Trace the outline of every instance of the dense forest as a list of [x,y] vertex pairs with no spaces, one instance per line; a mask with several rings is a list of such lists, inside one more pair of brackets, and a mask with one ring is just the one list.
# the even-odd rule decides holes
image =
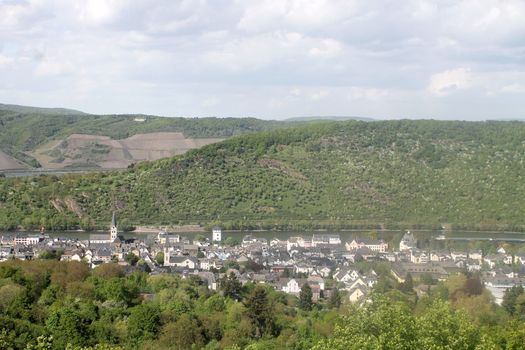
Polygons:
[[402,121],[363,122],[355,121],[318,123],[239,136],[172,158],[138,164],[124,171],[78,175],[7,178],[0,180],[0,229],[34,229],[43,226],[49,230],[106,228],[111,210],[117,209],[122,229],[129,229],[136,225],[221,224],[225,229],[366,228],[440,228],[525,231],[523,194],[525,190],[525,122]]
[[446,282],[426,281],[426,293],[417,295],[411,278],[398,284],[378,262],[373,268],[379,273],[379,280],[368,302],[359,307],[348,303],[344,293],[334,292],[328,300],[312,303],[309,289],[303,286],[299,297],[283,294],[266,285],[241,284],[233,273],[221,278],[219,291],[209,290],[197,276],[152,275],[139,271],[125,273],[122,267],[116,264],[105,264],[92,270],[82,262],[61,262],[54,260],[10,261],[0,263],[0,349],[179,349],[227,349],[231,350],[312,349],[367,349],[398,350],[402,349],[511,350],[525,349],[525,295],[522,288],[516,287],[507,292],[501,307],[494,304],[488,291],[484,289],[477,276],[460,274],[451,276]]
[[[2,110],[0,104],[0,150],[34,167],[39,167],[39,163],[26,152],[34,150],[40,145],[52,140],[63,139],[74,133],[108,136],[114,139],[121,139],[142,133],[163,132],[181,132],[187,137],[211,138],[215,137],[222,138],[252,132],[256,132],[285,126],[291,123],[268,121],[251,118],[172,118],[138,115],[91,115],[58,110],[20,109]],[[143,118],[145,122],[136,122],[134,118]]]

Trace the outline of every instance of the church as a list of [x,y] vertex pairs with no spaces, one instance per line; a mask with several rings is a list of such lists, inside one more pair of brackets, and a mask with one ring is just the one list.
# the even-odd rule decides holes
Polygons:
[[121,239],[118,235],[117,223],[116,216],[115,212],[113,212],[110,231],[109,236],[106,234],[91,234],[89,238],[89,244],[109,244],[114,243],[116,244],[121,243]]

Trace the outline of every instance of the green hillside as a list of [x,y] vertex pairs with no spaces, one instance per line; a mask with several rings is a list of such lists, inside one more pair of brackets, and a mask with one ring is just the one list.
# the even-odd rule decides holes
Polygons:
[[26,106],[11,104],[4,104],[0,103],[0,111],[8,111],[20,113],[28,113],[44,115],[68,115],[81,114],[85,115],[86,113],[77,110],[62,108],[48,108],[38,107]]
[[459,228],[510,230],[525,230],[525,123],[513,122],[397,121],[367,122],[350,121],[322,123],[239,136],[176,157],[139,165],[126,171],[57,177],[49,176],[18,179],[4,179],[0,185],[0,228],[13,228],[19,225],[29,228],[43,225],[50,229],[101,226],[107,226],[112,205],[116,205],[123,226],[146,224],[164,225],[181,223],[222,224],[225,228],[270,227],[284,228],[415,227],[437,228],[444,224]]
[[[156,132],[181,132],[187,137],[194,137],[207,138],[216,137],[220,138],[285,126],[285,122],[267,121],[251,118],[172,118],[137,115],[106,115],[102,116],[78,114],[81,112],[61,113],[55,109],[45,112],[37,108],[14,106],[19,108],[2,110],[2,106],[9,106],[0,104],[0,150],[34,167],[40,166],[36,160],[26,153],[51,140],[63,139],[72,134],[76,133],[108,136],[114,139],[122,139],[136,134]],[[144,118],[145,122],[136,122],[135,118]]]

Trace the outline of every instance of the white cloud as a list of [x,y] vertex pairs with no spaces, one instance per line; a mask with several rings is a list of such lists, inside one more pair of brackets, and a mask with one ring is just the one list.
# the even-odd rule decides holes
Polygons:
[[473,78],[470,69],[464,68],[456,68],[458,69],[453,69],[434,74],[431,77],[430,84],[428,87],[429,91],[436,95],[440,96],[444,96],[454,92],[454,91],[459,90],[467,89],[471,87]]
[[10,57],[0,54],[0,68],[4,66],[6,66],[12,63],[13,61],[14,60]]
[[355,100],[360,100],[379,101],[390,95],[389,94],[388,90],[383,89],[369,88],[355,87],[351,87],[348,95],[350,99]]
[[311,48],[309,51],[309,55],[316,57],[332,57],[337,56],[342,49],[342,44],[336,40],[332,39],[325,39],[320,41],[319,45]]
[[115,21],[123,10],[125,6],[129,6],[129,2],[121,0],[86,0],[84,1],[76,1],[75,4],[76,11],[78,15],[79,20],[88,25],[98,25],[108,23]]
[[328,92],[324,90],[320,90],[315,92],[310,95],[310,98],[315,101],[322,99],[328,96],[329,94]]
[[48,0],[0,1],[0,63],[2,86],[1,101],[29,104],[58,105],[63,100],[78,104],[76,108],[100,112],[139,112],[173,115],[202,115],[212,111],[217,115],[257,115],[263,117],[284,117],[288,115],[327,114],[388,115],[477,118],[494,117],[518,117],[522,110],[523,84],[525,80],[525,2],[521,0],[462,0],[437,2],[433,0],[385,1],[329,0],[156,0]]
[[211,96],[207,98],[203,101],[203,106],[208,107],[210,107],[218,105],[220,103],[220,99],[218,97],[214,96]]
[[507,85],[502,87],[501,90],[504,93],[510,93],[525,94],[525,85],[516,83],[512,83],[514,84]]
[[36,66],[35,73],[38,76],[44,77],[47,76],[56,76],[66,74],[72,72],[74,67],[71,62],[61,60],[57,58],[52,58],[46,57]]
[[357,9],[357,2],[352,0],[282,0],[278,1],[270,0],[254,0],[249,2],[243,1],[237,2],[245,5],[243,15],[236,26],[240,29],[248,31],[272,31],[278,29],[284,25],[298,30],[303,29],[311,30],[320,28],[346,19],[356,13]]

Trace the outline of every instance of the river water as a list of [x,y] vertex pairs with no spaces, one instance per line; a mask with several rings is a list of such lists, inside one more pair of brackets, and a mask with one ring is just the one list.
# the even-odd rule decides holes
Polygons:
[[[471,247],[474,242],[481,242],[495,246],[505,242],[513,244],[520,244],[525,243],[525,233],[487,232],[465,231],[423,231],[413,230],[412,232],[418,240],[420,248],[442,249],[445,248],[460,249],[466,247]],[[350,231],[242,231],[223,231],[222,238],[224,240],[231,237],[239,242],[244,236],[249,235],[270,240],[274,238],[285,240],[293,236],[301,236],[309,239],[313,234],[321,234],[326,233],[335,234],[339,234],[343,243],[351,241],[354,237],[383,239],[391,244],[397,245],[405,231],[398,230],[392,231],[381,231],[354,230]],[[68,232],[45,232],[52,238],[64,238],[84,240],[88,239],[93,234],[99,235],[107,232],[87,232],[72,231]],[[151,241],[155,239],[158,234],[155,233],[128,232],[118,233],[128,240],[132,238],[145,241]],[[198,235],[202,235],[211,239],[211,232],[180,232],[181,237],[186,237],[191,240]],[[9,236],[31,234],[26,232],[22,233],[8,232],[10,233],[2,233],[3,236]]]

